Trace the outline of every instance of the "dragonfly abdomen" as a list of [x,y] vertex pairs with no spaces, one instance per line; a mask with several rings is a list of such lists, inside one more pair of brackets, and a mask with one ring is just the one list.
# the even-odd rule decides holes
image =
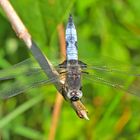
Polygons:
[[68,62],[70,60],[78,60],[78,56],[77,43],[77,35],[74,23],[73,24],[72,16],[70,15],[66,30],[66,36],[65,34],[66,44],[66,48],[67,58]]

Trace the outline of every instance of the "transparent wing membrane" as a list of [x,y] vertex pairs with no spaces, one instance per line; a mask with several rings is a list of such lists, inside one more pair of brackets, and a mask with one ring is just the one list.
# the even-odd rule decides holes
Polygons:
[[[26,75],[26,74],[28,75],[40,72],[42,71],[43,73],[43,70],[42,70],[37,62],[31,58],[27,59],[19,63],[14,65],[14,66],[11,67],[0,71],[0,81],[3,80],[10,79],[16,77],[20,75]],[[57,66],[54,67],[59,71],[60,68]]]
[[29,73],[33,72],[33,73],[39,70],[41,70],[41,69],[37,63],[35,65],[35,61],[34,63],[33,59],[29,59],[31,58],[27,59],[13,66],[6,69],[0,71],[0,80],[4,80],[13,78],[19,75],[25,74],[31,72]]
[[123,75],[126,74],[124,75],[136,76],[140,76],[140,65],[136,66],[137,65],[132,65],[132,64],[117,60],[113,59],[114,58],[107,57],[103,56],[105,57],[101,57],[93,58],[92,61],[88,60],[90,61],[84,60],[86,61],[82,61],[87,64],[87,68],[84,69],[87,70],[87,69],[90,70],[100,71],[104,73],[118,73]]
[[113,66],[115,67],[111,66],[98,66],[94,65],[94,66],[87,65],[87,68],[85,68],[86,71],[86,69],[99,71],[105,73],[118,73],[123,75],[134,76],[140,76],[140,68],[139,67],[129,66],[119,66],[117,67]]
[[[107,58],[107,59],[103,57],[101,60],[101,58],[93,60],[93,65],[88,63],[87,64],[86,68],[84,63],[79,63],[82,67],[82,71],[84,71],[83,76],[85,78],[94,83],[102,84],[114,88],[136,95],[140,96],[140,68],[137,66],[133,66],[113,59]],[[31,88],[38,86],[52,83],[57,81],[59,79],[53,77],[49,80],[43,71],[37,63],[32,59],[30,58],[13,66],[12,67],[5,70],[1,70],[0,73],[0,98],[8,98],[19,94]],[[57,71],[61,73],[59,78],[61,79],[62,78],[63,80],[65,73],[66,75],[66,65],[65,63],[61,63],[60,65],[54,67],[58,70]]]
[[21,75],[17,77],[16,78],[16,79],[4,80],[6,81],[1,82],[0,91],[0,98],[8,98],[22,93],[26,91],[31,88],[43,85],[52,83],[57,81],[58,80],[57,78],[53,78],[53,77],[50,79],[48,79],[46,75],[42,72],[37,72],[39,73],[34,73],[33,75],[33,73],[30,75]]
[[[93,81],[93,85],[95,83],[101,84],[115,88],[134,95],[140,96],[140,67],[138,66],[131,65],[131,64],[116,60],[109,57],[99,57],[92,61],[87,61],[90,62],[91,62],[90,64],[88,63],[87,64],[85,68],[83,64],[83,71],[87,72],[85,73],[83,73],[83,77],[89,80],[89,81]],[[93,64],[91,64],[92,63],[93,62]],[[84,62],[85,64],[85,61]],[[89,74],[86,74],[87,73]]]
[[104,74],[100,72],[101,73],[97,72],[94,72],[94,74],[85,74],[84,72],[83,77],[87,79],[88,79],[88,80],[93,82],[93,84],[103,84],[103,85],[118,89],[125,92],[125,93],[129,93],[135,95],[140,96],[140,77],[138,76],[134,77],[136,76],[121,75],[117,74]]
[[59,79],[53,77],[50,79],[49,80],[43,71],[39,66],[38,64],[33,61],[33,59],[28,59],[15,65],[10,68],[9,68],[5,70],[1,70],[0,73],[0,98],[8,98],[19,94],[26,91],[27,90],[34,87],[43,85],[52,83],[57,81]]

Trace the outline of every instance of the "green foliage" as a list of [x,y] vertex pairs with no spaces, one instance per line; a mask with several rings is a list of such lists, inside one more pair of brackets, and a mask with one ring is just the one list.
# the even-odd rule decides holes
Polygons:
[[[11,0],[13,7],[14,7],[31,34],[33,38],[44,53],[52,60],[59,60],[59,43],[57,29],[58,24],[62,23],[66,24],[69,14],[72,13],[78,34],[78,43],[79,57],[94,64],[94,59],[98,59],[98,55],[108,56],[127,63],[140,64],[140,48],[139,44],[140,40],[140,2],[138,1],[127,0],[123,1],[113,0],[106,1],[94,0],[80,1],[56,0]],[[59,124],[57,129],[56,138],[58,140],[62,139],[93,140],[104,140],[113,139],[121,140],[125,139],[130,140],[140,140],[139,130],[140,126],[139,122],[140,114],[139,108],[140,103],[138,98],[129,95],[125,95],[116,90],[100,85],[95,86],[90,82],[86,82],[83,88],[84,96],[83,100],[89,110],[90,121],[80,120],[69,105],[64,102],[59,120]],[[0,100],[0,134],[4,140],[33,139],[47,139],[49,133],[51,122],[52,112],[52,108],[54,104],[56,89],[52,86],[48,85],[43,87],[36,88],[26,92],[28,94],[22,94],[8,100]],[[17,38],[1,8],[0,11],[0,69],[8,68],[11,65],[15,64],[29,57],[30,53],[26,48],[22,41]]]

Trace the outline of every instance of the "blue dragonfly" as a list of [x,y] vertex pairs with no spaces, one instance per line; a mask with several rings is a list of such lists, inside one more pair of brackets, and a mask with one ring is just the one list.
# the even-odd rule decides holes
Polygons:
[[[12,97],[25,92],[30,89],[36,87],[49,84],[54,83],[60,80],[63,88],[68,92],[66,94],[62,94],[64,98],[72,101],[76,101],[81,99],[83,95],[82,90],[82,80],[86,79],[95,84],[102,84],[120,90],[124,91],[124,93],[129,93],[135,95],[140,96],[140,85],[139,87],[140,79],[140,67],[132,66],[128,64],[125,64],[116,60],[105,57],[103,57],[93,60],[93,64],[89,64],[89,62],[81,61],[78,58],[77,39],[77,35],[74,23],[71,15],[70,15],[66,29],[65,39],[66,41],[66,60],[58,65],[54,66],[59,75],[58,77],[54,77],[48,78],[41,67],[32,59],[28,59],[13,66],[5,70],[0,70],[0,98],[4,99]],[[49,68],[48,71],[49,74]]]

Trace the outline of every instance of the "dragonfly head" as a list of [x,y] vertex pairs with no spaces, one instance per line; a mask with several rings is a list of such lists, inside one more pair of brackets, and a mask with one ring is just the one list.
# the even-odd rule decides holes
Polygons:
[[72,101],[76,101],[82,98],[82,94],[83,95],[81,90],[69,90],[67,94],[67,97]]

